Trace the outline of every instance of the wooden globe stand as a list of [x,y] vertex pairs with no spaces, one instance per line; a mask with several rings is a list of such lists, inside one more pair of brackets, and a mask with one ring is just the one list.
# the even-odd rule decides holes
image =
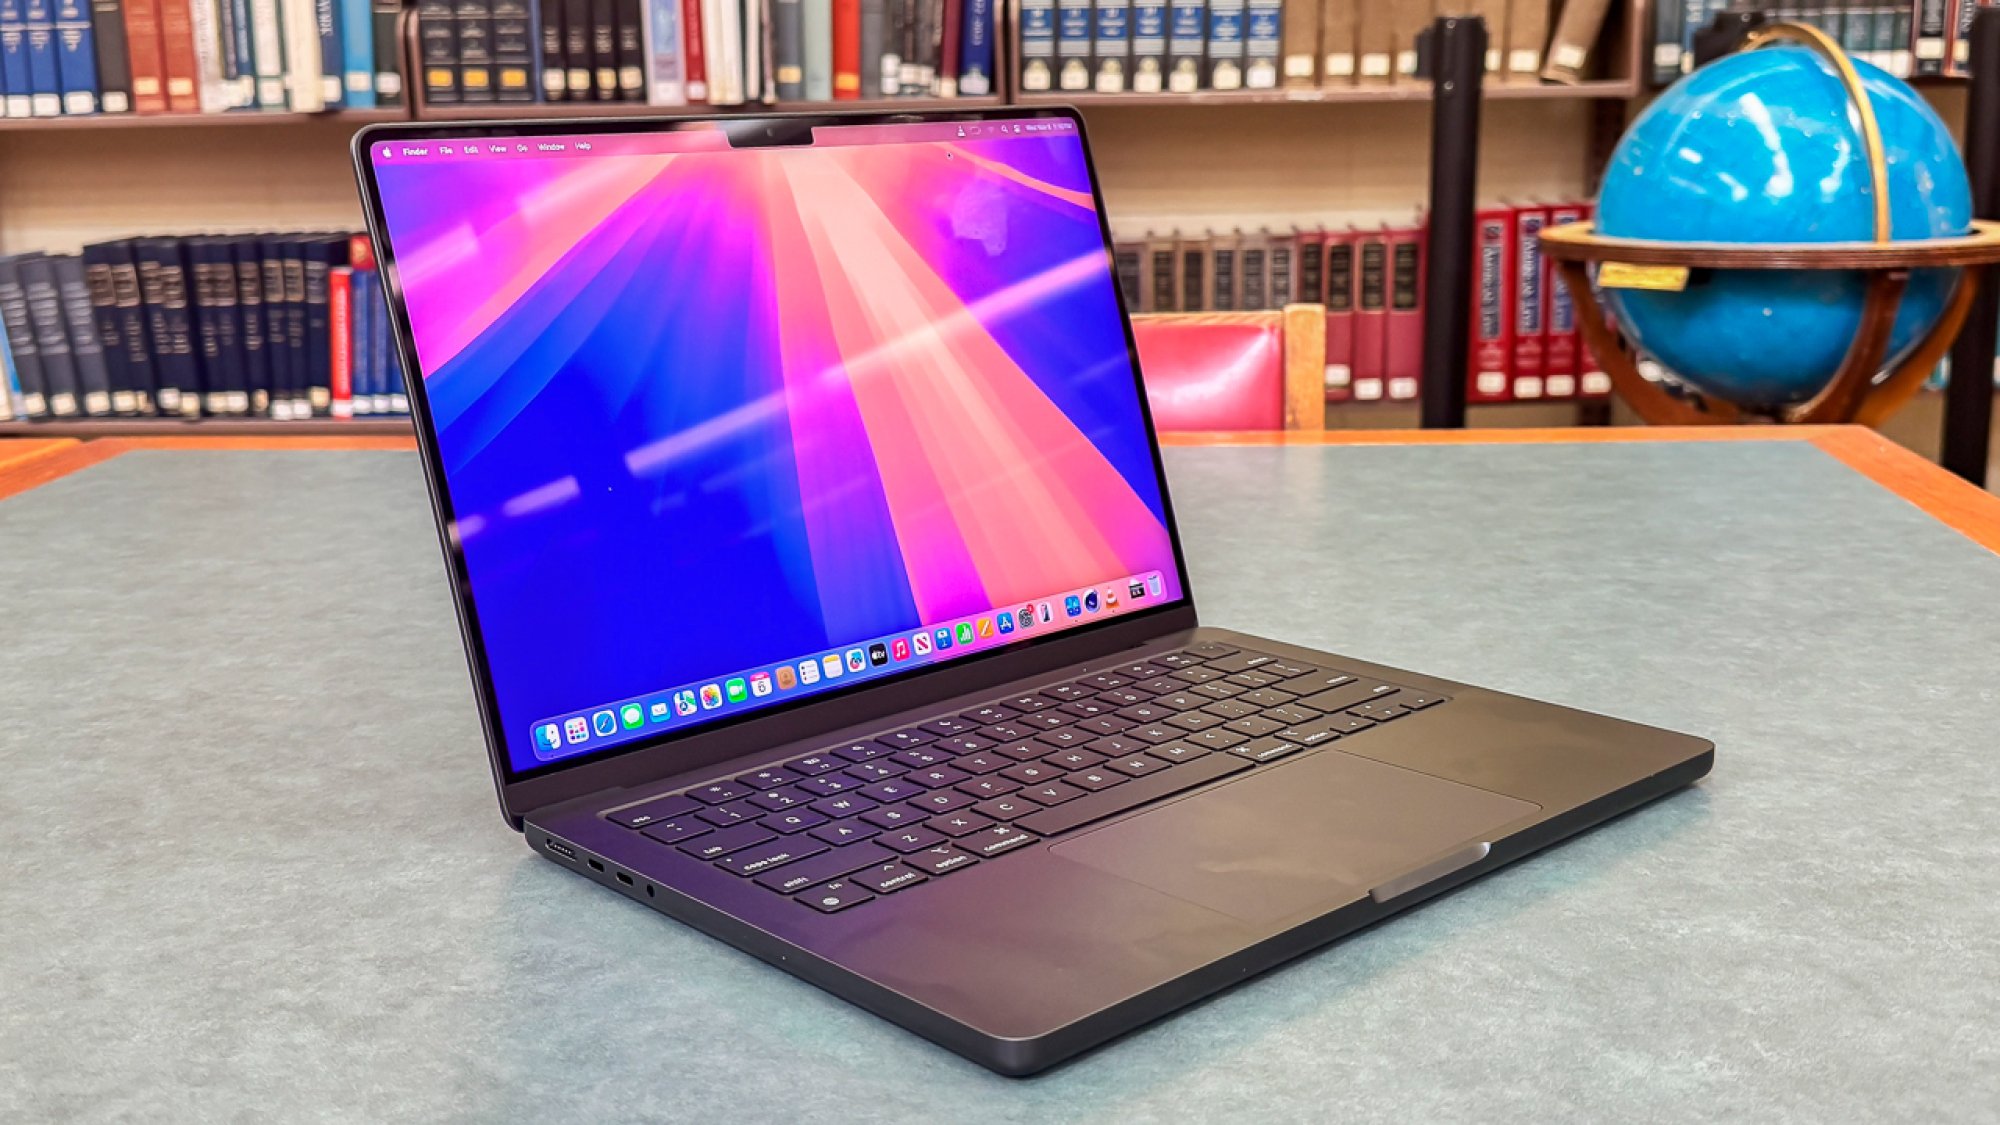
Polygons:
[[[1636,360],[1607,321],[1592,286],[1591,265],[1599,265],[1601,282],[1632,288],[1677,289],[1686,286],[1694,270],[1834,270],[1866,273],[1868,278],[1860,325],[1835,376],[1811,401],[1773,413],[1771,420],[1794,423],[1881,423],[1914,396],[1952,344],[1972,307],[1978,268],[2000,263],[2000,223],[1974,221],[1971,232],[1958,238],[1893,241],[1885,148],[1872,104],[1852,63],[1831,38],[1809,26],[1781,23],[1757,28],[1746,41],[1746,51],[1784,42],[1803,44],[1828,60],[1840,77],[1858,116],[1872,181],[1872,242],[1757,244],[1691,243],[1609,238],[1597,234],[1592,223],[1565,224],[1540,234],[1545,253],[1556,262],[1577,313],[1584,340],[1618,392],[1647,423],[1665,425],[1729,424],[1752,420],[1748,411],[1704,396],[1678,397],[1640,375]],[[1953,267],[1961,271],[1938,324],[1883,378],[1893,326],[1913,270]]]

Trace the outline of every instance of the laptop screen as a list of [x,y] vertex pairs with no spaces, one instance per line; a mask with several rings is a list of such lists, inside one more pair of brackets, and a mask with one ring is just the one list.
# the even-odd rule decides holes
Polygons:
[[1072,119],[1033,115],[1006,121],[819,125],[805,146],[733,148],[717,124],[583,134],[380,140],[369,147],[387,237],[382,255],[405,301],[454,541],[464,560],[473,642],[482,651],[509,763],[517,775],[614,752],[1181,601],[1184,596],[1160,478],[1082,142]]

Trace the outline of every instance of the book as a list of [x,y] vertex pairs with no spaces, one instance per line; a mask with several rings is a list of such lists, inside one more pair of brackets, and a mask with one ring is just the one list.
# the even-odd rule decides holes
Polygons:
[[1122,302],[1128,312],[1148,311],[1145,305],[1145,288],[1143,274],[1145,251],[1144,240],[1122,240],[1114,243],[1113,252],[1114,275]]
[[[703,17],[701,0],[681,0],[681,39],[683,55],[683,71],[687,100],[693,104],[709,100],[709,90]],[[576,87],[572,84],[571,99],[576,97]],[[653,0],[660,3],[671,3],[675,0]]]
[[217,32],[220,39],[220,52],[225,89],[225,100],[229,108],[242,108],[256,105],[256,81],[249,0],[216,0]]
[[[494,0],[493,51],[495,100],[504,103],[527,103],[539,100],[540,83],[537,77],[541,46],[535,22],[535,0]],[[628,100],[644,100],[642,56],[635,51],[635,64],[631,71],[632,91]]]
[[775,89],[779,101],[798,101],[806,98],[804,51],[806,18],[804,11],[805,0],[773,0],[773,20],[772,25]]
[[1393,0],[1392,40],[1394,80],[1398,82],[1415,81],[1418,65],[1417,37],[1433,22],[1434,0]]
[[1513,312],[1510,394],[1516,401],[1543,398],[1545,386],[1544,322],[1546,269],[1539,237],[1548,222],[1547,208],[1526,204],[1513,209],[1513,249],[1512,292]]
[[1330,231],[1323,235],[1324,304],[1327,310],[1325,335],[1327,352],[1325,382],[1328,397],[1336,402],[1351,398],[1354,373],[1354,320],[1357,304],[1356,240],[1352,231]]
[[1131,0],[1095,0],[1095,21],[1091,48],[1094,67],[1093,87],[1098,94],[1124,93],[1127,88],[1131,43]]
[[60,255],[47,259],[52,270],[76,379],[80,413],[91,416],[104,416],[113,413],[110,373],[97,327],[97,318],[82,259],[77,255]]
[[[270,374],[270,417],[281,420],[293,418],[301,382],[294,375],[294,356],[291,344],[293,307],[289,297],[286,261],[289,239],[274,235],[258,239],[257,250],[261,257],[260,274],[263,286],[262,300],[264,343]],[[303,290],[302,267],[298,279],[301,297]]]
[[[456,37],[455,65],[459,101],[469,104],[496,102],[493,48],[494,0],[452,0],[453,17],[452,22]],[[609,86],[615,91],[617,75],[613,69]]]
[[351,409],[355,416],[373,415],[377,381],[374,365],[374,339],[377,299],[374,288],[377,283],[376,270],[355,265],[351,269],[351,316],[352,326],[349,343],[351,360]]
[[1388,242],[1385,230],[1359,232],[1356,238],[1357,291],[1353,330],[1353,399],[1365,402],[1382,401],[1386,396],[1387,321],[1390,281]]
[[[178,389],[178,396],[162,395],[161,409],[185,417],[200,417],[213,389],[205,380],[199,352],[198,324],[194,304],[194,285],[180,238],[154,238],[142,240],[139,251],[143,294],[150,314],[157,304],[161,331],[154,333],[163,384]],[[149,264],[157,284],[157,303],[153,292],[144,290],[144,281]]]
[[705,38],[704,51],[708,74],[708,99],[712,104],[733,105],[742,103],[743,58],[737,37],[740,33],[741,7],[732,0],[702,0],[700,20]]
[[263,306],[265,290],[261,244],[257,238],[240,236],[223,240],[233,262],[243,390],[247,393],[249,412],[264,416],[270,409],[272,387],[267,324]]
[[281,110],[287,106],[286,76],[282,25],[278,0],[250,0],[249,13],[252,66],[252,89],[251,104],[263,110]]
[[82,413],[81,387],[68,333],[62,299],[57,285],[53,263],[45,254],[32,253],[21,255],[17,260],[21,284],[24,291],[29,321],[39,355],[44,389],[48,397],[48,412],[51,417],[71,417]]
[[112,278],[111,256],[105,244],[83,246],[80,256],[94,331],[106,370],[110,413],[127,415],[137,413],[137,400],[132,383],[129,357],[124,342]]
[[1170,312],[1178,310],[1177,258],[1176,241],[1172,236],[1153,236],[1149,235],[1144,247],[1142,308],[1152,312]]
[[18,405],[20,414],[29,418],[48,417],[50,412],[46,383],[43,378],[39,347],[27,303],[26,290],[20,271],[21,255],[0,257],[0,326],[4,327],[15,378],[20,390]]
[[[1578,392],[1580,342],[1577,323],[1577,312],[1572,296],[1563,285],[1553,260],[1543,254],[1541,287],[1543,300],[1543,365],[1545,388],[1549,398],[1573,398]],[[1581,221],[1584,209],[1572,203],[1550,207],[1548,225],[1553,227]]]
[[1921,78],[1944,75],[1949,54],[1950,0],[1915,0],[1915,7],[1912,44],[1912,74]]
[[[1025,90],[1052,90],[1056,84],[1056,0],[1020,0],[1020,89]],[[862,34],[868,34],[867,7],[862,9]]]
[[1296,256],[1296,234],[1290,234],[1270,239],[1268,251],[1270,307],[1280,310],[1302,299],[1299,295],[1299,274]]
[[[858,34],[860,95],[863,100],[881,98],[884,92],[884,58],[887,53],[886,33],[886,0],[859,0],[858,8],[859,18]],[[1046,6],[1052,17],[1053,5],[1050,1]],[[1052,49],[1052,37],[1048,42]]]
[[[373,104],[379,107],[401,107],[404,99],[404,84],[398,60],[401,54],[399,20],[401,9],[400,0],[370,0],[366,25],[369,29],[372,76]],[[263,69],[259,66],[260,82]],[[251,0],[255,5],[263,0]]]
[[1352,84],[1355,78],[1357,65],[1358,0],[1320,0],[1318,11],[1319,83],[1326,86],[1342,86]]
[[1665,87],[1676,81],[1682,72],[1684,6],[1676,0],[1654,0],[1652,11],[1652,26],[1653,42],[1650,60],[1650,84],[1659,87]]
[[1284,86],[1313,87],[1319,84],[1320,62],[1322,0],[1285,0],[1282,13],[1282,78]]
[[1231,312],[1241,309],[1242,288],[1240,266],[1240,237],[1234,234],[1213,234],[1207,239],[1206,272],[1208,278],[1207,309],[1218,312]]
[[1176,239],[1176,281],[1178,296],[1178,312],[1200,312],[1207,308],[1206,264],[1208,259],[1207,239]]
[[[648,99],[646,54],[644,49],[646,14],[646,0],[614,0],[614,49],[617,71],[616,81],[617,101],[644,102]],[[503,57],[500,48],[500,6],[521,0],[495,0],[496,16],[495,62],[498,69]],[[521,100],[507,95],[505,86],[502,82],[496,93],[498,101]],[[527,59],[524,20],[521,60],[525,66]],[[523,89],[532,89],[523,82]]]
[[861,5],[858,0],[832,0],[831,12],[832,95],[835,100],[858,100],[862,95]]
[[832,0],[803,0],[803,85],[799,96],[811,101],[827,101],[833,98],[832,46]]
[[16,418],[27,419],[26,404],[3,319],[0,319],[0,420],[12,420]]
[[118,326],[116,337],[124,349],[125,382],[132,395],[134,413],[151,416],[157,409],[158,377],[155,351],[148,329],[134,246],[129,239],[98,244],[109,265],[113,300]]
[[[4,88],[4,107],[6,116],[25,117],[32,115],[32,89],[25,17],[25,0],[0,0],[0,88]],[[37,400],[43,402],[41,413],[45,413],[45,400]]]
[[565,101],[589,101],[597,99],[591,57],[591,0],[551,0],[561,4],[563,35],[562,48]]
[[[995,63],[995,36],[994,17],[997,7],[993,0],[965,0],[962,20],[958,92],[966,96],[983,97],[994,93]],[[1139,33],[1140,23],[1146,11],[1164,12],[1164,0],[1148,0],[1134,6],[1135,36]],[[1135,37],[1135,55],[1139,52]],[[851,4],[855,0],[842,0]]]
[[1208,0],[1208,26],[1206,87],[1217,90],[1234,90],[1243,88],[1245,59],[1244,44],[1247,0]]
[[1238,308],[1245,311],[1264,311],[1273,307],[1270,289],[1269,240],[1263,233],[1240,236],[1238,243],[1237,260],[1240,276]]
[[1395,0],[1354,0],[1356,11],[1356,81],[1366,84],[1381,84],[1390,82],[1395,75],[1396,29]]
[[[566,101],[568,90],[568,74],[564,51],[566,33],[563,0],[534,0],[537,20],[537,61],[542,101],[552,103]],[[673,27],[678,28],[679,4],[673,0],[652,5],[655,24],[659,21],[661,12],[673,12]],[[678,71],[680,61],[677,49],[668,69]],[[655,57],[655,48],[649,48],[649,58]]]
[[[297,112],[318,112],[326,108],[325,88],[316,0],[280,0],[279,11],[285,69],[285,87],[288,107]],[[171,41],[169,36],[169,97],[173,97]],[[447,24],[445,32],[449,37],[451,27]],[[176,0],[162,0],[170,6]]]
[[961,24],[964,14],[964,0],[934,0],[934,9],[937,15],[937,41],[935,50],[938,61],[937,74],[933,86],[935,96],[950,98],[958,96],[958,83],[960,70]]
[[1564,5],[1553,37],[1549,43],[1547,63],[1540,71],[1541,77],[1554,82],[1573,84],[1582,80],[1609,10],[1609,0],[1569,0]]
[[1549,22],[1551,4],[1546,0],[1515,0],[1509,5],[1506,36],[1505,81],[1535,82],[1543,71],[1545,46],[1568,46],[1570,50],[1564,72],[1581,72],[1603,26],[1608,0],[1564,0],[1562,18],[1572,38],[1552,40]]
[[31,113],[35,116],[54,116],[62,113],[62,101],[54,18],[54,0],[22,0]]
[[1086,91],[1092,88],[1091,60],[1093,33],[1093,0],[1056,0],[1058,17],[1056,52],[1058,61],[1057,85],[1063,91]]
[[1294,235],[1294,254],[1298,278],[1295,299],[1299,302],[1326,305],[1325,256],[1325,231],[1314,230]]
[[1244,87],[1250,89],[1271,89],[1278,87],[1281,65],[1283,0],[1247,0],[1244,37]]
[[1207,0],[1168,0],[1168,54],[1167,89],[1176,93],[1194,92],[1201,88],[1206,72]]
[[327,414],[331,408],[332,380],[330,332],[331,275],[333,270],[348,264],[349,240],[346,236],[316,237],[303,240],[304,272],[304,334],[302,343],[307,357],[309,400],[313,415]]
[[57,41],[56,49],[59,86],[61,90],[63,113],[88,114],[99,111],[97,52],[92,24],[91,0],[54,0],[54,29]]
[[459,59],[453,0],[417,0],[419,66],[421,70],[421,87],[425,102],[437,104],[454,104],[460,101],[459,74]]
[[350,418],[354,415],[353,294],[353,270],[346,265],[329,269],[328,289],[329,414],[336,418]]
[[1474,227],[1473,293],[1469,358],[1468,402],[1506,402],[1511,388],[1513,260],[1511,211],[1503,207],[1487,207],[1476,212]]
[[217,416],[228,414],[233,389],[220,342],[221,318],[215,307],[214,276],[210,239],[191,238],[177,241],[188,283],[190,339],[195,359],[203,374],[202,414]]
[[235,88],[226,70],[222,31],[218,16],[227,0],[187,0],[194,64],[195,101],[200,113],[220,113],[234,107]]
[[1131,26],[1129,76],[1130,89],[1139,93],[1160,93],[1166,89],[1169,6],[1167,0],[1133,0],[1130,15]]
[[1426,233],[1421,225],[1389,230],[1386,235],[1389,272],[1383,366],[1385,397],[1395,401],[1408,401],[1418,398],[1423,368],[1425,275],[1424,268]]

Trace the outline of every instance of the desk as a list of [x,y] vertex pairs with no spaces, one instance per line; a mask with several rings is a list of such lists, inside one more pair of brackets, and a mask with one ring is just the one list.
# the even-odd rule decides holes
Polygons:
[[[0,500],[0,772],[0,1119],[553,1120],[1472,1121],[1974,1120],[2000,1115],[2000,688],[2000,559],[1967,535],[1996,541],[1995,501],[1852,431],[1694,442],[1648,430],[1641,440],[1498,443],[1174,447],[1167,463],[1205,617],[1217,623],[1705,735],[1720,745],[1715,773],[1700,785],[1028,1082],[1001,1079],[532,856],[498,818],[415,459],[405,451],[112,447],[79,470]],[[1964,526],[1958,531],[1876,482],[1885,479]]]

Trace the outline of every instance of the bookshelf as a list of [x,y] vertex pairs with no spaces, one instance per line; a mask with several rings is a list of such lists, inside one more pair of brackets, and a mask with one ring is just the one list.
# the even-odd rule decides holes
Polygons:
[[93,438],[210,435],[250,437],[275,436],[405,436],[411,434],[411,419],[406,416],[286,421],[258,418],[210,418],[199,420],[144,418],[115,418],[0,422],[0,439],[22,437],[95,439]]

